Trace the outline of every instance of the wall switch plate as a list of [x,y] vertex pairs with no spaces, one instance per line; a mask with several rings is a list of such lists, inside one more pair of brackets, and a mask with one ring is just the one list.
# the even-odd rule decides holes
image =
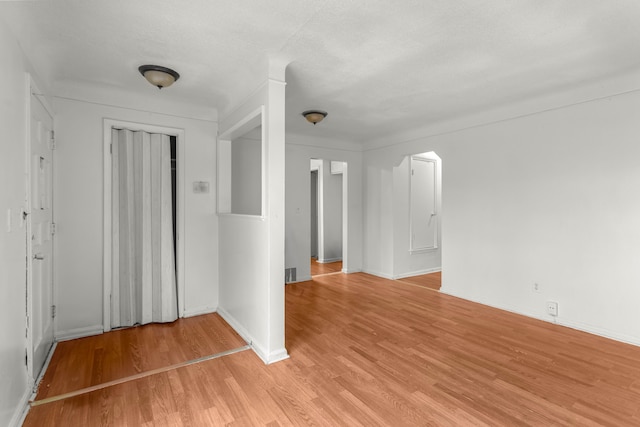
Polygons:
[[553,301],[548,301],[546,304],[546,313],[552,316],[558,316],[558,303]]
[[203,181],[196,181],[194,182],[193,183],[193,192],[196,193],[209,193],[209,182]]

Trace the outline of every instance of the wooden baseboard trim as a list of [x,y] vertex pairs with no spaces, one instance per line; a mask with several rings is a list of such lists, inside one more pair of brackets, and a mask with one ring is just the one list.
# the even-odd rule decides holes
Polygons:
[[29,402],[31,407],[37,406],[77,396],[99,390],[116,385],[150,376],[169,371],[194,364],[222,357],[247,350],[252,348],[248,345],[245,346],[210,355],[165,367],[143,372],[119,379],[88,387],[71,392],[43,399]]

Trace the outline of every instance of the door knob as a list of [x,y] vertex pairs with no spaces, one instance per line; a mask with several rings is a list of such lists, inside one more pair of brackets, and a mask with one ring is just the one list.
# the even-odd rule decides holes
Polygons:
[[45,256],[41,253],[38,253],[34,255],[33,258],[37,260],[44,260]]

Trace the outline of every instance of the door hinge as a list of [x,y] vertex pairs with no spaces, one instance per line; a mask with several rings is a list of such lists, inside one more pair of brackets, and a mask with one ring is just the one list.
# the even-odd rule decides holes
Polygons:
[[25,366],[28,366],[28,351],[25,347]]
[[52,305],[51,308],[51,317],[54,318],[56,317],[56,313],[57,309],[56,305]]
[[56,143],[54,131],[52,130],[51,132],[50,147],[51,150],[55,150],[56,148]]
[[114,144],[110,143],[110,154],[112,154],[112,153],[113,149],[112,151],[113,145]]
[[56,234],[57,230],[57,228],[56,223],[51,223],[51,234],[52,236]]
[[411,175],[413,176],[415,171],[414,170],[413,168],[411,171]]

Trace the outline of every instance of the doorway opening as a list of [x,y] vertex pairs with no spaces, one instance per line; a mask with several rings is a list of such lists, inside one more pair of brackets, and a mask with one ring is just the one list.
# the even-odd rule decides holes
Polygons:
[[310,277],[327,274],[342,273],[346,267],[347,229],[346,224],[347,212],[347,168],[345,162],[322,159],[310,159],[310,166],[310,255]]
[[174,182],[175,172],[171,136],[165,134],[134,131],[124,128],[113,128],[111,145],[112,171],[112,256],[111,328],[119,328],[158,322],[163,323],[175,321],[178,316],[175,258],[175,216],[176,198],[173,190],[176,186]]
[[178,129],[132,123],[105,119],[104,206],[104,235],[112,238],[104,238],[104,293],[103,326],[105,332],[113,329],[154,322],[169,322],[184,316],[184,242],[181,237],[184,233],[184,149],[183,144],[184,132]]
[[407,156],[397,168],[398,187],[405,187],[408,198],[407,211],[408,225],[399,225],[397,232],[398,236],[406,235],[408,239],[399,239],[402,243],[395,257],[397,277],[404,282],[434,290],[439,290],[441,286],[441,223],[442,163],[440,157],[434,152],[427,152]]

